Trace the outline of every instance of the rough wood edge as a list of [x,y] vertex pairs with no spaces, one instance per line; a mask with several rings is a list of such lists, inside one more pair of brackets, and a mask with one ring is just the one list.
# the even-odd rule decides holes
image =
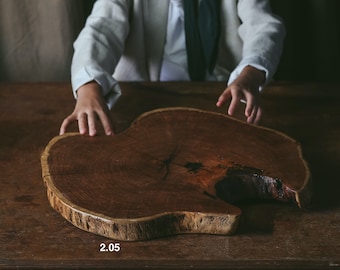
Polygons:
[[90,211],[72,203],[54,186],[52,177],[49,172],[48,162],[49,150],[57,143],[62,140],[72,136],[82,136],[77,133],[67,133],[67,134],[53,138],[46,147],[41,156],[42,176],[45,185],[47,189],[47,196],[50,204],[58,213],[75,226],[83,230],[109,238],[125,241],[133,241],[148,240],[156,238],[179,234],[193,234],[197,233],[227,235],[233,234],[237,228],[241,213],[233,215],[229,214],[221,215],[221,213],[206,213],[183,211],[164,213],[146,217],[125,219],[114,218]]

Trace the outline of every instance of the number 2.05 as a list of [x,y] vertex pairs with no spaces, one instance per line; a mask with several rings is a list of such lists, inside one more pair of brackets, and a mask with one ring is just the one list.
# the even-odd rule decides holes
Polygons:
[[113,243],[105,244],[107,243],[102,243],[101,242],[99,251],[102,252],[119,252],[121,248],[120,245],[120,243]]

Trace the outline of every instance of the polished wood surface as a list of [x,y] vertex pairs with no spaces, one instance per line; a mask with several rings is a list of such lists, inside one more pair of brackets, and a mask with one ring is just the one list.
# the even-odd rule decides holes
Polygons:
[[171,235],[190,233],[229,235],[235,233],[242,211],[232,204],[247,199],[273,199],[293,203],[301,207],[308,203],[310,174],[299,144],[295,141],[282,133],[255,125],[250,125],[222,114],[189,108],[180,108],[176,107],[159,109],[144,113],[134,121],[128,129],[114,136],[99,136],[93,138],[75,133],[70,133],[53,138],[42,153],[42,174],[51,206],[67,220],[80,229],[117,240],[130,241],[148,240]]
[[[0,84],[0,208],[0,268],[46,268],[50,267],[67,268],[151,268],[174,269],[187,268],[233,269],[237,268],[254,269],[298,268],[311,269],[335,269],[340,267],[340,198],[338,194],[340,187],[340,117],[340,85],[276,83],[267,87],[262,95],[264,112],[261,125],[283,132],[301,143],[304,156],[309,165],[312,177],[313,191],[312,203],[308,209],[302,210],[295,206],[279,203],[258,201],[246,202],[238,204],[245,215],[235,236],[200,235],[181,235],[149,241],[129,242],[111,240],[79,230],[65,220],[49,206],[41,174],[40,157],[46,145],[57,134],[63,118],[73,110],[74,104],[69,84]],[[219,94],[223,89],[223,83],[190,84],[186,83],[122,83],[123,95],[112,111],[117,133],[123,132],[142,113],[154,109],[175,106],[190,107],[224,113],[227,108],[216,108],[215,103]],[[241,107],[236,117],[243,119]],[[70,131],[76,131],[75,124]]]

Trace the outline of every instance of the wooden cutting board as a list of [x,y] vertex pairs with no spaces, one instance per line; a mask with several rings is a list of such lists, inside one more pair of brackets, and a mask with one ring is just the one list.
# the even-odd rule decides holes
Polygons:
[[143,240],[184,233],[231,234],[235,232],[242,211],[232,204],[240,200],[252,198],[272,199],[293,203],[300,207],[309,201],[310,194],[308,186],[310,175],[308,167],[302,156],[301,147],[296,141],[277,131],[245,123],[220,114],[188,108],[171,108],[156,110],[143,114],[126,130],[118,135],[90,137],[72,133],[56,137],[48,144],[41,157],[43,179],[47,189],[48,200],[53,208],[74,225],[83,230],[113,239],[130,241]]

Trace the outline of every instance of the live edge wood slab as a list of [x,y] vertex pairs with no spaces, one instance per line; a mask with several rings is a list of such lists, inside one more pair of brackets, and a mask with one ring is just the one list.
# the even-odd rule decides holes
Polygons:
[[102,136],[92,137],[71,133],[53,138],[45,149],[41,157],[43,179],[47,189],[48,199],[52,207],[67,220],[80,229],[114,239],[127,241],[146,240],[166,236],[185,233],[230,234],[235,233],[242,210],[233,204],[241,200],[257,198],[270,199],[292,203],[301,208],[310,201],[310,175],[308,167],[303,157],[299,143],[284,134],[268,128],[252,125],[233,119],[221,114],[187,108],[166,108],[145,113],[133,122],[130,128],[114,136]]

